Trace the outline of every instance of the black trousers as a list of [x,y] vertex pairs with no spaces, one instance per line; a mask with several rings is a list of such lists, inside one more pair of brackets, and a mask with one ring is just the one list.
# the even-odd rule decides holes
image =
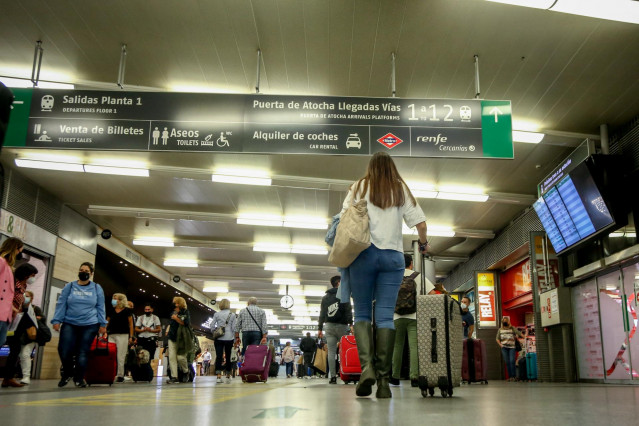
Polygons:
[[148,351],[150,355],[150,359],[154,359],[155,352],[157,348],[157,341],[149,338],[146,338],[138,337],[137,341],[139,346]]
[[21,343],[21,336],[26,333],[27,328],[33,326],[33,322],[25,313],[20,321],[16,330],[13,336],[7,338],[6,343],[9,347],[10,351],[6,361],[4,379],[9,380],[15,377],[16,368],[22,344]]
[[232,340],[219,340],[219,339],[215,341],[216,358],[215,365],[215,372],[217,373],[222,371],[223,355],[225,355],[226,362],[224,365],[224,369],[229,376],[232,370],[231,353],[234,341]]

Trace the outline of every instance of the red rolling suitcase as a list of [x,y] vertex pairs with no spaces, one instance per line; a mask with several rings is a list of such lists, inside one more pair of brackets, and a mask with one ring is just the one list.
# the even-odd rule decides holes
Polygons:
[[272,359],[270,349],[265,345],[249,345],[246,349],[244,360],[241,371],[242,381],[250,383],[257,382],[267,382],[270,367]]
[[339,357],[340,363],[340,376],[341,380],[348,384],[352,381],[357,382],[361,375],[361,366],[358,354],[355,337],[351,335],[343,336],[340,341]]
[[104,384],[113,385],[117,370],[117,349],[115,343],[109,343],[107,339],[100,338],[96,337],[91,345],[88,357],[87,369],[85,375],[85,380],[88,385],[97,384]]
[[477,339],[468,338],[463,341],[462,374],[462,381],[468,383],[480,382],[486,384],[488,383],[487,378],[486,347],[484,341]]

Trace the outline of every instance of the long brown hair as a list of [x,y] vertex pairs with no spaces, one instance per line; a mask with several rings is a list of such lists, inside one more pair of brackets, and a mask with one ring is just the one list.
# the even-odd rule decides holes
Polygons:
[[405,188],[414,207],[417,203],[414,197],[400,175],[391,157],[386,152],[378,152],[374,154],[369,163],[366,175],[356,183],[355,197],[362,197],[370,190],[369,198],[371,203],[379,208],[384,209],[391,207],[400,207],[404,205],[405,201]]
[[23,248],[24,244],[19,238],[11,237],[5,240],[0,248],[0,257],[3,257],[7,262],[9,266],[13,267],[15,263],[18,249]]

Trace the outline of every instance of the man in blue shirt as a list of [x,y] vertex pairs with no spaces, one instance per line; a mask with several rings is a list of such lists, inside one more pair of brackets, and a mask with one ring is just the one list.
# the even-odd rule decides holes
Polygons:
[[470,300],[469,296],[464,296],[461,301],[462,315],[462,321],[464,334],[464,338],[472,337],[474,329],[474,319],[473,314],[469,312]]

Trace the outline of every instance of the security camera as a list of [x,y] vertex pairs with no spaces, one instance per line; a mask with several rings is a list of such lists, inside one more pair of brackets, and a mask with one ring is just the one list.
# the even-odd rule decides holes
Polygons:
[[211,299],[210,304],[214,306],[215,304],[216,306],[216,300],[212,300]]
[[176,275],[175,277],[174,275],[172,279],[174,283],[179,283],[181,280],[180,276]]
[[100,234],[103,239],[107,240],[111,238],[112,236],[112,232],[108,229],[104,229]]

